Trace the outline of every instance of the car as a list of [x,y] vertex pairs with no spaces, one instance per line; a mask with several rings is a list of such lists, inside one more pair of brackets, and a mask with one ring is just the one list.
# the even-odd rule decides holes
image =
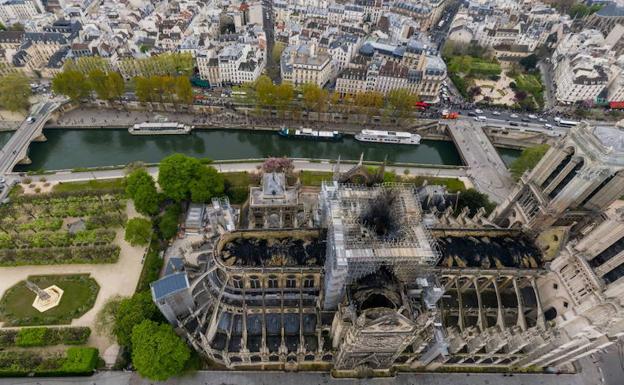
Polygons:
[[537,119],[537,116],[533,114],[531,114],[527,116],[531,119]]
[[553,129],[553,126],[550,124],[546,123],[545,125],[544,123],[544,127],[551,130]]
[[481,114],[484,112],[480,109],[476,109],[473,111],[477,114]]
[[515,118],[513,119],[518,118],[518,115],[514,113],[513,112],[510,116],[510,118]]
[[509,125],[512,126],[517,126],[520,125],[516,122],[512,121],[508,121]]
[[521,121],[524,122],[529,122],[531,121],[527,118],[522,118]]
[[538,121],[543,123],[547,122],[547,119],[541,118],[539,118]]
[[29,123],[34,123],[36,119],[34,117],[30,116],[25,120]]
[[524,123],[519,124],[523,127],[528,127],[528,124],[523,122]]
[[476,117],[478,115],[474,112],[468,112],[468,116]]
[[492,114],[492,115],[496,116],[500,116],[501,114],[501,113],[497,111],[493,111]]
[[0,176],[0,185],[3,185],[6,181],[6,179],[5,178]]

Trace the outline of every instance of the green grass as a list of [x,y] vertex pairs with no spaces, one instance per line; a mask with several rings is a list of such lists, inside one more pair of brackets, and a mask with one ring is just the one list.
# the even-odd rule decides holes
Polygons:
[[116,179],[92,180],[81,182],[69,182],[63,183],[61,182],[53,187],[53,192],[72,192],[90,190],[114,190],[118,189],[123,190],[125,186],[124,185],[124,178],[118,178]]
[[247,172],[231,172],[227,173],[222,173],[225,181],[225,192],[229,199],[232,204],[240,204],[244,203],[247,199],[249,192],[249,186],[253,183],[250,176]]
[[31,306],[35,298],[35,294],[27,288],[24,281],[19,282],[8,290],[0,301],[0,320],[4,321],[6,326],[23,326],[46,325],[69,324],[72,320],[81,316],[93,307],[99,290],[99,286],[96,281],[87,274],[71,275],[30,276],[29,279],[43,289],[54,284],[64,290],[59,306],[42,313]]
[[400,181],[406,183],[413,183],[414,185],[421,186],[426,179],[429,185],[442,185],[446,187],[449,192],[454,193],[452,192],[464,191],[466,188],[464,183],[460,179],[454,178],[435,177],[421,176],[411,176],[400,176]]
[[323,181],[331,181],[333,176],[333,172],[311,171],[300,171],[299,177],[301,184],[305,186],[320,186]]

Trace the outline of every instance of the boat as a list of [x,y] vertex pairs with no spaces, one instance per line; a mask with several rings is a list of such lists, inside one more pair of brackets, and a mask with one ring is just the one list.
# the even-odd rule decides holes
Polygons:
[[337,141],[342,139],[342,134],[337,131],[332,131],[314,130],[310,128],[291,129],[283,127],[278,132],[279,136],[290,138],[298,138],[318,140],[331,141]]
[[133,135],[162,135],[185,134],[189,134],[193,128],[192,126],[174,122],[144,122],[142,123],[136,124],[129,128],[128,132]]
[[405,144],[418,145],[421,140],[421,136],[417,134],[406,132],[391,131],[371,130],[366,129],[355,135],[355,139],[359,141],[366,142],[386,143],[393,144]]

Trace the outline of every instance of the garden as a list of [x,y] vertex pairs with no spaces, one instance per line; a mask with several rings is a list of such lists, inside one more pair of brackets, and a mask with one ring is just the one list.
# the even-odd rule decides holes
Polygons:
[[26,285],[25,281],[21,281],[6,291],[0,302],[0,321],[4,322],[4,326],[28,326],[69,324],[72,320],[81,316],[93,307],[99,290],[99,286],[96,281],[87,274],[78,274],[74,275],[61,275],[31,276],[27,279],[43,289],[53,285],[60,287],[64,292],[59,305],[42,313],[35,309],[32,305],[36,295]]
[[126,204],[121,193],[114,190],[92,190],[90,191],[64,191],[33,195],[19,195],[13,198],[12,203],[0,206],[0,266],[33,265],[69,263],[115,263],[119,255],[119,247],[113,244],[116,233],[115,229],[123,225],[126,219]]
[[0,349],[19,347],[23,348],[32,347],[37,347],[52,346],[61,344],[66,345],[81,345],[86,344],[91,332],[90,328],[86,327],[30,327],[32,328],[12,329],[0,329]]
[[488,49],[473,44],[469,45],[460,45],[453,42],[447,42],[444,47],[443,52],[443,57],[447,65],[448,75],[460,93],[465,98],[473,98],[479,94],[480,88],[475,84],[475,80],[481,79],[496,82],[499,78],[502,70],[499,62]]
[[98,362],[98,351],[96,348],[84,347],[72,347],[62,353],[40,353],[32,351],[0,351],[0,377],[37,376],[59,376],[82,375],[88,375],[92,374]]

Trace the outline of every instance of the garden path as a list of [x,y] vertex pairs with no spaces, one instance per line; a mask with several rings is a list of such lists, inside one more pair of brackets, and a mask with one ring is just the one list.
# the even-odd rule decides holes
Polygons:
[[[72,321],[71,326],[87,326],[92,328],[92,333],[88,345],[96,347],[103,353],[112,343],[107,337],[96,335],[93,327],[96,315],[109,298],[116,296],[131,296],[135,291],[142,268],[142,259],[147,247],[133,247],[124,240],[124,229],[118,229],[114,243],[121,247],[119,259],[115,264],[74,264],[22,266],[10,267],[0,267],[0,299],[5,291],[17,283],[32,275],[75,274],[88,273],[95,279],[100,286],[100,290],[93,308],[79,318]],[[126,207],[128,218],[140,216],[134,208],[133,202],[129,201]]]

